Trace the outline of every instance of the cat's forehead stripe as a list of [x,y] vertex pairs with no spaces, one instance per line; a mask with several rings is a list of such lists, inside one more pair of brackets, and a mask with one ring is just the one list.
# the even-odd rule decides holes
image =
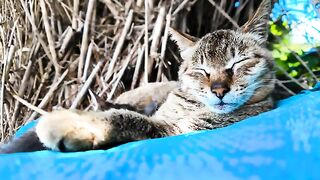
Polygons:
[[258,52],[255,52],[257,45],[258,45],[252,37],[246,34],[244,34],[231,30],[219,30],[209,34],[200,39],[196,52],[194,55],[194,62],[200,64],[216,67],[219,66],[225,66],[232,61],[240,60],[243,57],[247,56],[252,53],[252,58],[260,58],[264,57]]

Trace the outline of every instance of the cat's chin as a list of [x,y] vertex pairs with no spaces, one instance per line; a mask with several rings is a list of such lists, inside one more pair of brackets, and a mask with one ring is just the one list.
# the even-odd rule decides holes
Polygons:
[[224,114],[229,113],[237,109],[241,104],[233,103],[228,103],[216,101],[215,100],[213,101],[209,98],[198,97],[199,101],[203,103],[211,112],[219,114]]
[[237,109],[238,105],[234,104],[229,104],[225,103],[227,104],[221,104],[223,105],[219,104],[211,105],[207,105],[210,111],[211,111],[218,114],[224,114],[229,113]]

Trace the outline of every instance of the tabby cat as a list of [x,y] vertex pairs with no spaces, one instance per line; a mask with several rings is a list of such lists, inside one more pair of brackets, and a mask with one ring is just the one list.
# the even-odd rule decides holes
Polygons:
[[210,33],[199,39],[194,38],[174,30],[170,29],[171,38],[178,45],[183,62],[180,67],[179,74],[179,81],[175,84],[166,99],[156,112],[150,116],[131,110],[123,108],[113,108],[103,111],[89,111],[63,110],[55,111],[41,117],[33,133],[46,148],[59,151],[79,151],[95,149],[103,149],[128,142],[145,139],[165,137],[200,130],[212,129],[226,126],[246,118],[272,109],[273,105],[270,95],[274,87],[273,60],[270,53],[265,47],[267,38],[268,20],[272,5],[270,0],[264,0],[253,17],[238,30],[220,30]]

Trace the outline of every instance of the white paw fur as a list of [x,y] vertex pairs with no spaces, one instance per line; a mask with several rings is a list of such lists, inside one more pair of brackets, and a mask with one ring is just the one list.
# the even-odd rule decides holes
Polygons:
[[103,119],[105,117],[104,113],[100,112],[84,112],[68,110],[58,110],[60,111],[55,111],[41,117],[36,127],[36,132],[41,142],[47,147],[54,150],[60,150],[59,145],[62,141],[64,147],[66,151],[75,151],[92,149],[98,145],[106,140],[105,138],[108,131],[110,129],[107,124]]

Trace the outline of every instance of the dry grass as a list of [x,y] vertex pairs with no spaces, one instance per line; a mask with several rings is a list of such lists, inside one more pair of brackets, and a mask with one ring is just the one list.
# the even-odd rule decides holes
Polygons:
[[132,0],[11,0],[1,1],[0,18],[0,58],[1,62],[0,111],[1,116],[0,135],[0,140],[6,139],[12,135],[18,127],[46,112],[59,107],[85,109],[92,108],[95,104],[88,90],[92,91],[107,100],[111,100],[123,91],[135,88],[147,82],[177,80],[177,70],[180,60],[175,46],[168,40],[168,27],[170,26],[196,36],[200,36],[211,31],[222,28],[235,28],[244,23],[261,1],[245,0],[241,1],[241,6],[237,10],[233,6],[235,0],[208,1],[204,0],[151,1]]

